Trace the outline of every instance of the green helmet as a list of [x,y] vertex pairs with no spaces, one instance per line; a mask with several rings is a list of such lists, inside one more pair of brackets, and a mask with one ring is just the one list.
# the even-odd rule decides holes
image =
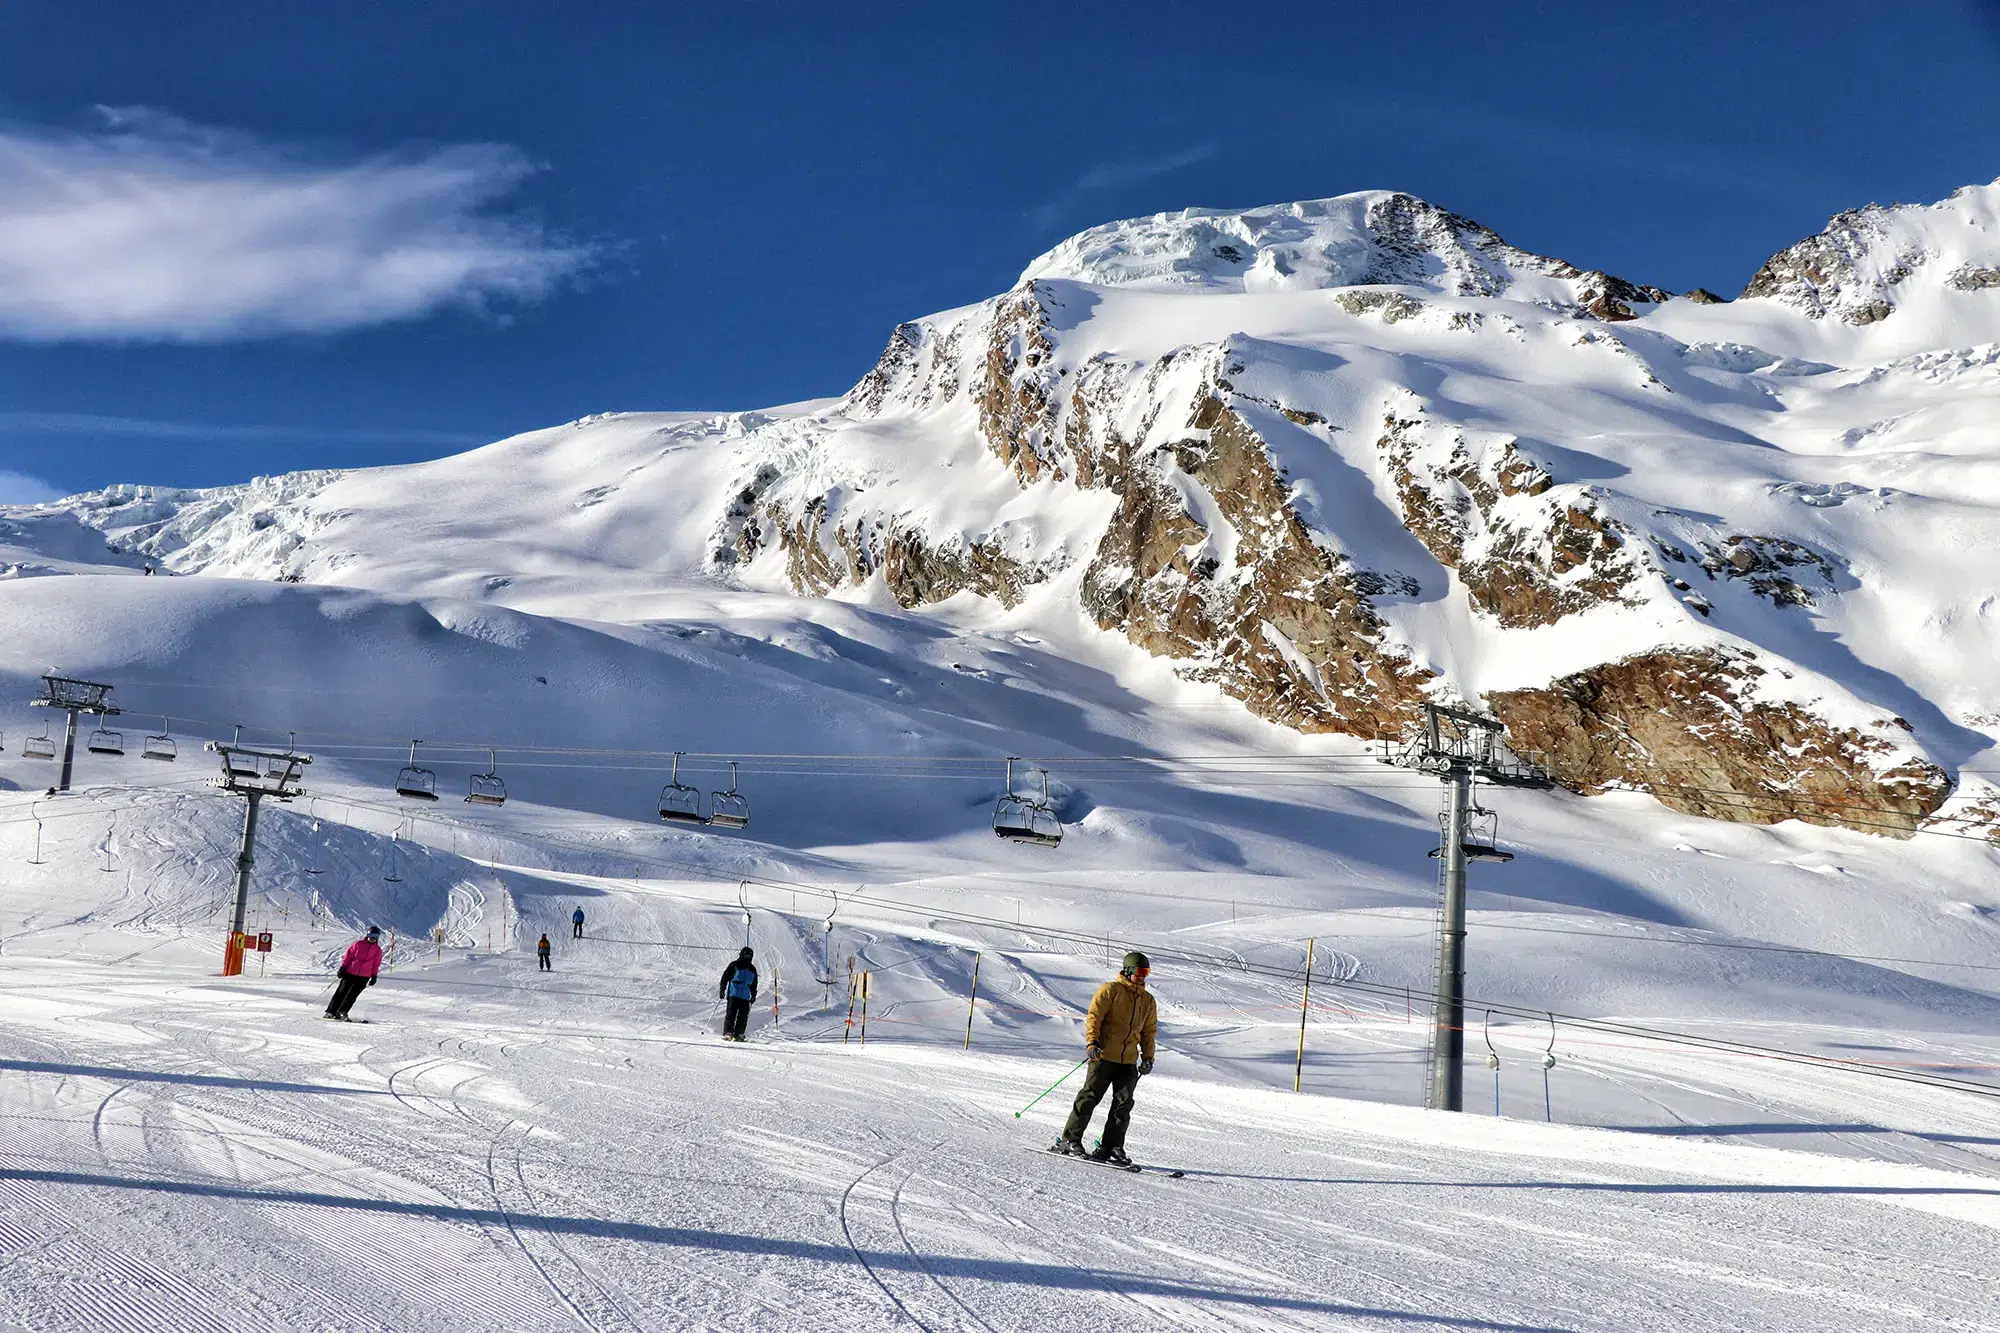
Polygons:
[[1142,952],[1135,950],[1126,954],[1122,960],[1121,975],[1131,975],[1142,969],[1150,969],[1150,963],[1148,957]]

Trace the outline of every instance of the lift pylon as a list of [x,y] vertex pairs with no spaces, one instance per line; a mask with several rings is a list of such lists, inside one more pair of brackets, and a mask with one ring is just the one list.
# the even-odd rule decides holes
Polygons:
[[1427,703],[1422,720],[1403,741],[1384,757],[1384,762],[1439,776],[1445,789],[1441,847],[1430,853],[1439,860],[1435,1001],[1426,1105],[1439,1110],[1462,1111],[1463,1093],[1466,866],[1470,860],[1511,860],[1492,843],[1498,816],[1477,806],[1472,793],[1475,778],[1493,785],[1537,789],[1554,785],[1548,775],[1506,749],[1504,725],[1491,717],[1455,707]]

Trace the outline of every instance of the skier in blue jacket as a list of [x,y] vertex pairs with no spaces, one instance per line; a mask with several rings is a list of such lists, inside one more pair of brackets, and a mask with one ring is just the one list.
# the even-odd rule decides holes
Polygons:
[[758,993],[758,973],[752,961],[753,949],[745,945],[737,958],[729,963],[722,974],[719,994],[726,1002],[723,1036],[727,1040],[743,1041],[751,1005]]

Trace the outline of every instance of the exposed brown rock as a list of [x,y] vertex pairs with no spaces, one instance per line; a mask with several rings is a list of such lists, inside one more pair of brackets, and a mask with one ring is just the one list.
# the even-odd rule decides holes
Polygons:
[[1046,469],[1059,478],[1063,475],[1048,444],[1055,439],[1062,396],[1049,333],[1049,317],[1039,285],[1031,282],[999,299],[995,308],[981,375],[973,387],[981,435],[1000,458],[1026,484],[1036,481]]
[[[1135,460],[1127,447],[1115,470],[1124,477],[1119,507],[1083,580],[1085,605],[1102,628],[1122,630],[1135,643],[1157,654],[1185,660],[1181,674],[1214,682],[1263,717],[1310,732],[1337,731],[1371,737],[1397,735],[1419,705],[1429,674],[1387,643],[1384,624],[1361,588],[1358,572],[1319,546],[1289,504],[1262,437],[1217,392],[1200,396],[1189,419],[1190,436]],[[1169,476],[1180,471],[1205,490],[1236,534],[1236,554],[1231,570],[1203,553],[1211,535],[1189,511]]]
[[1908,837],[1950,796],[1952,781],[1939,767],[1914,756],[1881,773],[1876,762],[1908,748],[1877,735],[1835,726],[1795,703],[1754,700],[1754,681],[1766,671],[1746,655],[1712,650],[1662,650],[1591,668],[1543,687],[1490,694],[1486,703],[1507,726],[1510,745],[1573,791],[1590,795],[1618,787],[1646,790],[1676,811],[1736,822],[1766,824],[1788,819]]
[[[1474,456],[1462,430],[1438,437],[1421,417],[1390,412],[1378,441],[1396,485],[1404,522],[1440,563],[1457,570],[1475,607],[1511,628],[1543,625],[1607,602],[1637,603],[1635,584],[1645,574],[1619,527],[1596,512],[1593,500],[1571,488],[1572,501],[1553,497],[1531,510],[1501,510],[1502,496],[1545,497],[1551,490],[1553,479],[1507,440]],[[1474,537],[1482,538],[1476,558],[1467,555]]]

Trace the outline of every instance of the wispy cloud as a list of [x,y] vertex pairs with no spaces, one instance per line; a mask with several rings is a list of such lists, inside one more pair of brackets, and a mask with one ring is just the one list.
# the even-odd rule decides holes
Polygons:
[[1136,184],[1181,170],[1213,157],[1219,149],[1215,143],[1209,141],[1161,158],[1130,160],[1099,164],[1088,169],[1056,196],[1028,210],[1026,217],[1035,230],[1046,230],[1070,218],[1091,196]]
[[62,493],[56,488],[41,480],[18,472],[0,470],[0,505],[36,504],[60,498]]
[[86,134],[0,128],[0,336],[24,340],[232,340],[276,333],[333,331],[419,317],[441,308],[538,300],[592,261],[591,248],[558,241],[522,214],[500,208],[535,168],[518,150],[499,145],[460,145],[333,159],[141,109],[100,109],[102,128]]
[[423,446],[461,447],[487,443],[489,436],[475,433],[410,428],[332,427],[246,423],[219,424],[80,413],[0,411],[0,440],[50,436],[89,436],[196,442],[289,444],[335,442],[351,444],[407,444]]

